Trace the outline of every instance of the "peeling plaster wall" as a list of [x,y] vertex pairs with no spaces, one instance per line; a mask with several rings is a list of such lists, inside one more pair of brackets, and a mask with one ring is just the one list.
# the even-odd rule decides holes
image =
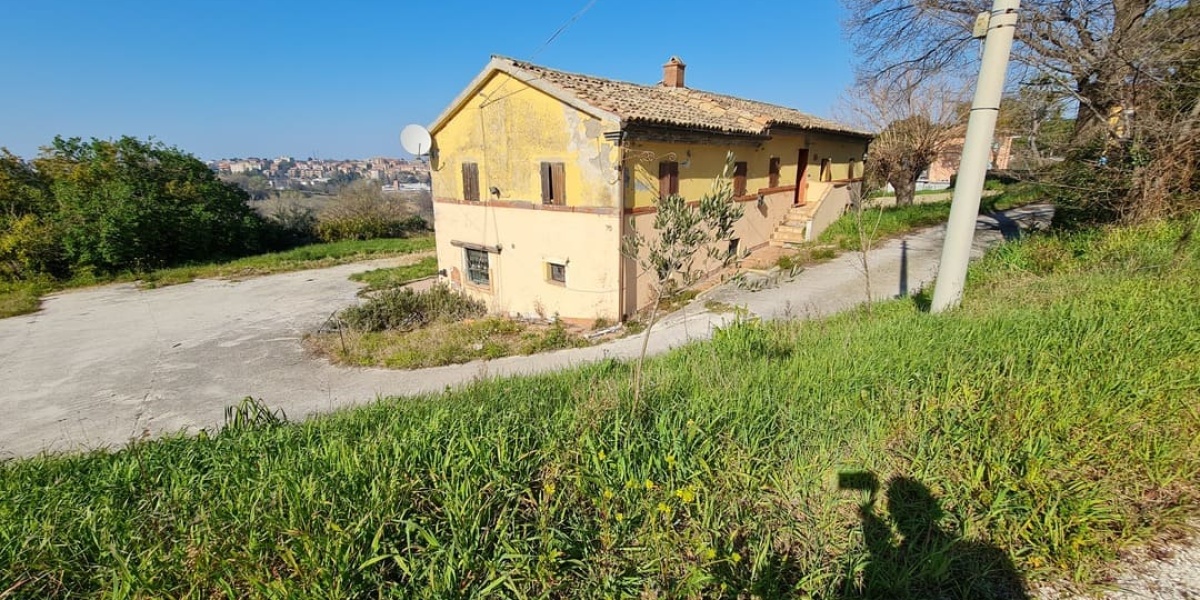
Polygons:
[[[540,162],[562,162],[565,166],[566,205],[580,207],[616,207],[619,200],[618,173],[615,169],[618,153],[616,146],[604,139],[603,132],[618,130],[619,123],[603,121],[574,108],[504,73],[495,73],[434,135],[439,159],[431,175],[434,197],[463,200],[461,164],[474,161],[478,167],[481,199],[541,203]],[[499,199],[488,193],[490,186],[500,189]]]

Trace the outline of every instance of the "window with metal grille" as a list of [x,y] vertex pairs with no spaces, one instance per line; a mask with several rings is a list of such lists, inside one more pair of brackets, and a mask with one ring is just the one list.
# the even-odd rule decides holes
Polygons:
[[565,284],[566,272],[566,267],[564,264],[554,263],[548,263],[548,275],[550,281]]
[[473,284],[483,286],[490,286],[490,272],[489,255],[486,251],[471,249],[464,249],[465,253],[468,280]]
[[779,186],[781,167],[781,161],[779,157],[772,157],[769,159],[768,180],[768,187],[774,188]]

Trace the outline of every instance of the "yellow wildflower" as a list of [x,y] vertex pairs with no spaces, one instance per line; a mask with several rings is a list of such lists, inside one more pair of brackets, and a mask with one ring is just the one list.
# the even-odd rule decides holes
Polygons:
[[684,488],[675,491],[675,495],[684,503],[692,503],[695,499],[695,495],[694,491],[690,488]]
[[733,552],[730,557],[732,563],[737,564],[741,562],[742,558],[742,557],[739,553],[735,552]]
[[606,458],[606,454],[604,450],[600,450],[597,455],[597,456],[600,461],[604,461]]
[[662,513],[666,514],[670,514],[672,510],[670,506],[660,501],[657,506],[657,510]]
[[710,561],[715,559],[716,555],[716,550],[710,547],[706,547],[703,551],[702,555],[704,559]]
[[652,480],[648,479],[646,479],[644,483],[644,487],[648,490],[652,490],[655,488],[655,484]]
[[625,518],[624,514],[618,511],[615,515],[615,520],[619,522],[623,522]]
[[554,483],[547,483],[544,488],[545,492],[547,496],[551,496],[556,492],[556,487]]
[[667,466],[673,468],[676,462],[676,458],[672,455],[668,455],[665,460],[666,460]]
[[637,481],[631,479],[626,482],[625,488],[629,489],[633,489],[638,487],[639,485]]
[[609,488],[604,489],[602,494],[603,498],[607,500],[611,500],[614,496],[614,492]]

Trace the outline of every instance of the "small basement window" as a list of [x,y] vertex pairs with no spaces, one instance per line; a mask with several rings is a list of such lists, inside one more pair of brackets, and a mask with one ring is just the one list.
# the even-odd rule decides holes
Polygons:
[[468,278],[470,283],[481,286],[490,286],[490,270],[489,255],[486,251],[467,248],[464,249]]
[[561,283],[565,284],[566,274],[566,265],[564,264],[550,262],[552,263],[547,263],[548,276],[548,280],[552,282]]
[[728,245],[727,252],[727,256],[732,258],[736,258],[739,256],[740,246],[740,238],[734,238],[729,240]]

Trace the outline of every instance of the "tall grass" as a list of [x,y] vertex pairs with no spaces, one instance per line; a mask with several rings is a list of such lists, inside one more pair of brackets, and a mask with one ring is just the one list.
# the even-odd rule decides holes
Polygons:
[[466,598],[491,595],[521,597],[998,597],[1007,576],[1035,581],[1063,575],[1089,582],[1121,547],[1147,539],[1197,513],[1200,475],[1200,241],[1182,235],[1193,222],[1027,240],[995,251],[974,267],[964,306],[950,315],[929,316],[908,299],[818,322],[737,325],[649,362],[642,402],[632,406],[629,365],[613,360],[552,375],[481,382],[458,391],[413,399],[392,399],[291,425],[273,425],[144,442],[118,452],[16,460],[0,466],[0,577],[15,597],[250,596]]

